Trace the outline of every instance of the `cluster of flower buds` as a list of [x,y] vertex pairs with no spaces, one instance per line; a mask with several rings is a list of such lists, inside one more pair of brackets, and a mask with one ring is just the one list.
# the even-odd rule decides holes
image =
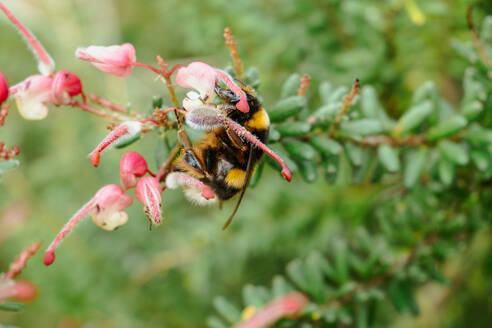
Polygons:
[[[65,237],[86,215],[90,215],[94,223],[105,230],[111,231],[125,224],[128,220],[128,215],[125,210],[133,203],[133,198],[125,192],[131,188],[135,188],[135,198],[144,205],[144,211],[152,224],[160,224],[162,220],[162,216],[161,207],[162,203],[161,194],[163,189],[155,177],[153,173],[149,171],[146,160],[138,152],[127,152],[122,158],[120,164],[120,180],[122,187],[118,185],[114,184],[107,185],[99,189],[93,197],[78,211],[68,221],[45,252],[44,261],[46,265],[52,264],[55,259],[55,250],[60,243]],[[152,176],[144,177],[145,174],[149,174]]]
[[41,245],[40,243],[33,243],[18,256],[10,266],[8,271],[5,273],[0,275],[0,303],[11,300],[15,300],[23,302],[33,301],[38,293],[37,288],[32,282],[14,279],[20,274],[27,264],[27,261],[37,252]]

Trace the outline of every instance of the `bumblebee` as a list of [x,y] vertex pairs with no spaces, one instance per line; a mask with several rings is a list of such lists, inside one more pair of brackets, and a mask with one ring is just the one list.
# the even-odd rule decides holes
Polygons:
[[[250,110],[245,113],[238,110],[234,106],[240,101],[239,96],[229,89],[216,86],[215,91],[224,104],[217,105],[218,113],[226,118],[221,125],[206,132],[204,137],[187,149],[185,148],[176,161],[167,180],[167,184],[172,176],[172,172],[183,173],[201,182],[215,193],[215,198],[208,200],[201,196],[200,189],[187,186],[183,186],[186,197],[193,202],[202,205],[218,202],[221,208],[223,200],[228,200],[240,192],[240,195],[232,214],[224,225],[224,230],[232,220],[241,202],[253,171],[265,152],[283,163],[274,153],[265,146],[268,140],[270,124],[269,116],[256,96],[254,89],[244,84],[239,85],[245,94]],[[284,177],[290,181],[290,170],[287,175],[283,173]]]

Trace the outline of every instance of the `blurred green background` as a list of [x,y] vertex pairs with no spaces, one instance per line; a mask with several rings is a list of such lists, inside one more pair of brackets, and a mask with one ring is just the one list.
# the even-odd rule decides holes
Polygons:
[[[3,0],[5,4],[35,33],[54,58],[58,69],[69,69],[81,77],[86,91],[99,94],[120,104],[130,103],[135,111],[148,112],[153,95],[160,95],[169,101],[162,84],[148,71],[137,68],[128,80],[109,76],[74,58],[74,51],[78,46],[116,44],[127,42],[134,44],[139,62],[153,63],[155,56],[160,55],[172,64],[201,60],[218,67],[230,65],[230,57],[222,38],[224,26],[230,26],[235,36],[244,64],[259,68],[261,82],[260,91],[267,107],[277,100],[283,80],[292,72],[311,74],[315,88],[322,79],[347,87],[356,76],[362,83],[374,85],[391,116],[397,117],[406,109],[413,91],[423,82],[433,79],[448,102],[457,103],[461,95],[461,78],[467,64],[451,47],[451,39],[471,39],[465,21],[466,5],[475,3],[477,21],[492,10],[491,1],[437,0],[430,1],[386,0],[261,0],[239,1],[218,0],[200,1],[160,0]],[[45,268],[39,255],[33,259],[21,277],[39,285],[40,297],[19,313],[0,313],[0,321],[24,327],[204,327],[205,318],[212,312],[212,299],[219,294],[239,300],[241,287],[249,283],[268,283],[275,274],[283,272],[286,263],[296,256],[302,256],[314,248],[326,248],[330,240],[362,223],[371,209],[376,186],[335,187],[323,181],[308,185],[297,177],[290,185],[269,168],[258,186],[249,190],[233,225],[224,233],[219,229],[233,206],[227,203],[224,210],[194,207],[186,201],[180,191],[166,191],[163,195],[165,223],[150,232],[140,204],[136,202],[129,210],[130,222],[116,231],[109,233],[88,222],[77,228],[58,250],[55,265]],[[147,158],[152,170],[158,169],[161,144],[154,133],[128,148],[105,153],[99,169],[91,167],[87,155],[106,133],[107,121],[70,108],[52,108],[48,119],[36,122],[22,120],[14,107],[0,131],[0,140],[21,147],[20,168],[3,176],[0,186],[0,268],[5,269],[19,251],[33,241],[43,241],[46,246],[70,216],[103,185],[119,181],[118,164],[123,152],[136,149]],[[394,327],[485,327],[492,314],[490,259],[492,248],[489,232],[482,232],[474,241],[472,247],[455,256],[446,268],[459,282],[451,290],[432,285],[424,287],[419,298],[423,313],[417,319],[389,313]],[[0,67],[12,85],[36,72],[36,63],[19,36],[4,17],[0,16]]]

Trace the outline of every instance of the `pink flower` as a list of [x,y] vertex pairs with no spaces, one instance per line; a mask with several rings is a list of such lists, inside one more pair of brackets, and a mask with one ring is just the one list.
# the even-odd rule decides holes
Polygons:
[[128,220],[128,214],[123,210],[131,205],[133,201],[131,197],[127,194],[116,184],[111,184],[102,188],[95,194],[94,199],[95,204],[92,208],[90,212],[93,222],[104,230],[112,231],[118,227],[124,225]]
[[133,65],[136,61],[136,54],[134,45],[127,43],[121,45],[105,46],[90,46],[86,48],[78,48],[75,53],[76,57],[82,60],[91,62],[94,66],[104,72],[122,77],[128,77],[132,71]]
[[0,70],[0,106],[1,106],[3,102],[7,100],[9,96],[9,88],[8,83],[2,72]]
[[97,225],[106,230],[112,230],[126,223],[128,219],[128,214],[123,210],[132,204],[132,198],[121,189],[118,185],[110,184],[99,189],[92,199],[88,202],[77,212],[68,221],[48,248],[45,253],[43,261],[45,265],[51,265],[55,259],[55,255],[54,251],[64,238],[87,214],[91,214],[93,220]]
[[98,167],[100,160],[101,152],[107,148],[111,146],[117,146],[139,137],[142,127],[142,123],[137,121],[126,121],[115,127],[101,142],[90,154],[90,159],[91,163],[94,167]]
[[308,303],[307,297],[303,294],[299,292],[291,292],[271,302],[266,305],[250,318],[237,325],[233,326],[233,328],[257,328],[268,327],[282,318],[295,316],[299,315]]
[[161,211],[162,197],[161,199],[162,188],[159,182],[153,177],[142,177],[136,186],[135,192],[135,196],[137,200],[144,204],[144,210],[151,223],[156,224],[160,224],[162,219]]
[[45,118],[48,114],[48,108],[45,103],[53,103],[52,85],[53,81],[51,77],[40,75],[34,75],[29,77],[25,80],[12,88],[15,92],[14,96],[16,101],[17,107],[22,117],[29,120],[40,120]]
[[121,184],[125,190],[135,187],[139,179],[148,172],[148,167],[146,162],[143,156],[136,152],[127,152],[122,158],[120,162],[120,180]]
[[72,97],[76,96],[82,93],[82,85],[81,81],[79,77],[73,73],[67,70],[61,70],[55,74],[52,85],[53,99],[56,105],[69,104],[71,101]]
[[176,81],[178,85],[184,88],[195,89],[200,93],[200,97],[204,100],[213,97],[217,76],[216,70],[212,67],[202,62],[192,62],[187,66],[179,69],[176,77]]

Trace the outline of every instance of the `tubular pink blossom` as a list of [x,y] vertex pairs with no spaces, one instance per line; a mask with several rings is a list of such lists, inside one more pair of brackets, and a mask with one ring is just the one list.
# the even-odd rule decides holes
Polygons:
[[81,81],[79,77],[73,73],[67,70],[59,70],[55,75],[53,79],[52,87],[53,97],[55,104],[59,105],[66,104],[70,103],[72,97],[76,96],[82,93],[82,85]]
[[5,102],[8,99],[9,95],[9,88],[8,83],[5,77],[1,71],[0,72],[0,107],[4,101]]
[[126,121],[115,127],[101,142],[90,154],[90,159],[91,163],[94,167],[98,167],[100,160],[101,152],[110,146],[120,144],[125,142],[135,137],[141,133],[142,123],[137,121]]
[[249,105],[248,105],[245,92],[234,82],[230,75],[223,71],[218,69],[216,69],[217,74],[220,79],[238,96],[240,97],[240,101],[236,104],[236,108],[242,112],[246,113],[249,112]]
[[137,183],[139,178],[146,174],[148,171],[148,167],[146,162],[143,156],[136,152],[129,152],[124,154],[120,162],[120,180],[121,184],[125,190],[135,187]]
[[138,182],[136,186],[135,192],[135,196],[137,200],[144,204],[144,210],[146,214],[150,221],[154,224],[160,224],[162,219],[161,212],[162,197],[161,199],[162,188],[159,182],[153,177],[142,177]]
[[105,230],[111,231],[125,224],[128,220],[128,214],[123,210],[131,205],[133,201],[130,195],[126,194],[121,187],[115,184],[110,184],[100,189],[94,196],[95,205],[90,212],[93,222],[100,227]]
[[20,83],[12,87],[15,91],[14,97],[16,101],[17,107],[22,117],[29,120],[40,120],[46,118],[49,111],[45,103],[53,103],[52,85],[53,81],[51,77],[40,75],[34,75],[29,77]]
[[268,327],[282,318],[299,315],[308,302],[308,300],[306,296],[299,292],[293,292],[285,295],[280,298],[269,303],[250,318],[239,324],[234,326],[234,328],[259,328]]
[[93,217],[94,222],[98,225],[107,230],[112,230],[116,227],[126,223],[128,216],[123,210],[132,204],[132,198],[128,195],[117,185],[112,184],[101,187],[92,199],[79,209],[69,221],[65,225],[47,249],[44,256],[43,261],[46,266],[51,265],[55,259],[55,254],[54,252],[56,248],[66,236],[89,212]]
[[7,16],[17,28],[18,30],[24,38],[29,47],[39,62],[38,67],[39,71],[44,75],[50,75],[54,70],[55,65],[53,60],[42,45],[28,29],[10,12],[2,2],[0,2],[0,8]]
[[176,78],[176,83],[180,86],[184,88],[195,89],[200,93],[200,97],[204,100],[213,96],[217,75],[216,70],[212,67],[202,62],[192,62],[187,66],[179,69]]
[[201,190],[201,197],[205,200],[210,200],[216,197],[213,191],[200,181],[184,173],[172,172],[166,178],[166,186],[171,189],[175,189],[181,186],[186,186],[198,188]]
[[90,62],[97,68],[104,72],[122,77],[127,77],[132,73],[133,66],[136,62],[136,54],[134,46],[130,43],[126,43],[121,45],[105,46],[90,46],[86,48],[78,48],[75,53],[76,57],[82,60]]

